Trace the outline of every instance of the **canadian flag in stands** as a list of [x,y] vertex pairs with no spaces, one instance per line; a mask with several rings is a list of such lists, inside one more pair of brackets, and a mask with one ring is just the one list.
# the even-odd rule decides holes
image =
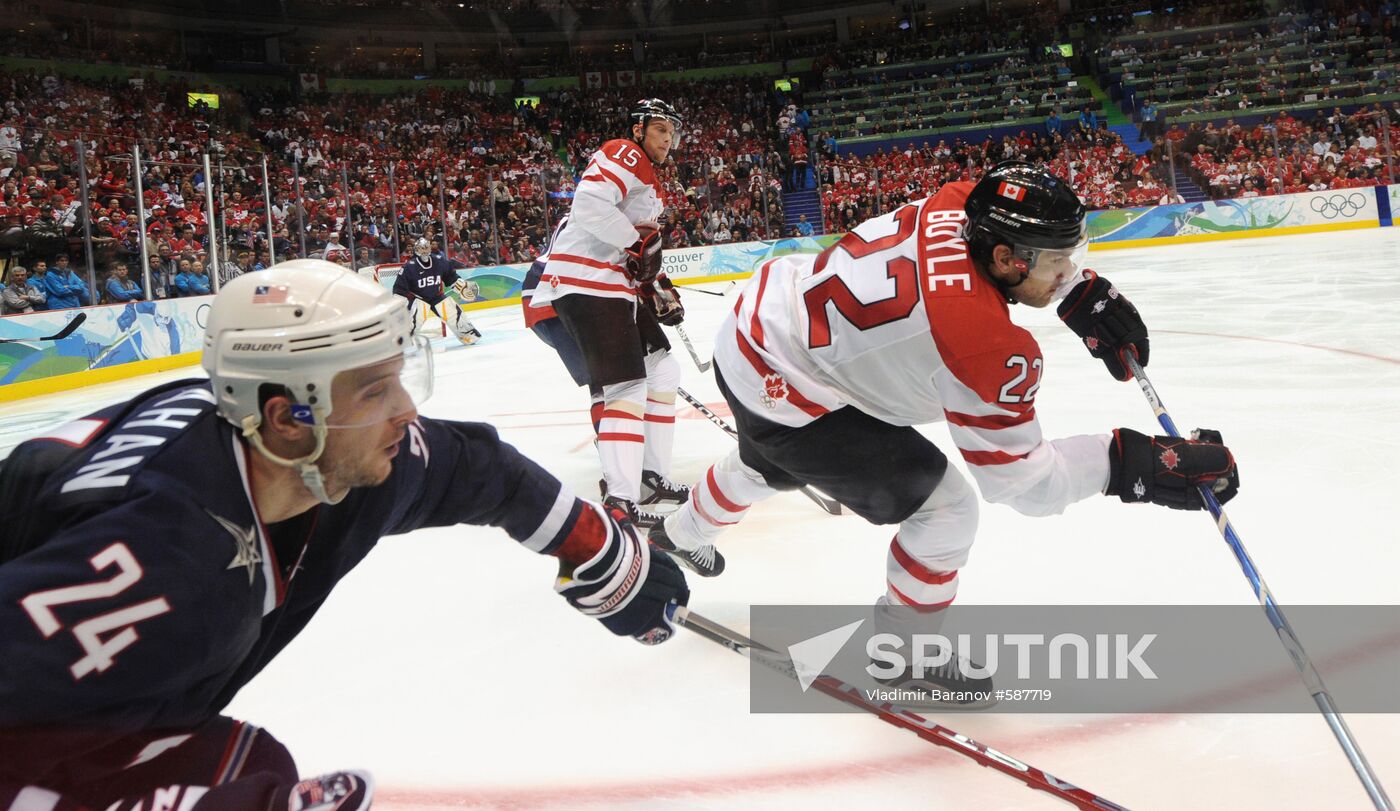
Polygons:
[[299,73],[300,89],[304,91],[315,91],[324,90],[325,86],[324,81],[318,73]]

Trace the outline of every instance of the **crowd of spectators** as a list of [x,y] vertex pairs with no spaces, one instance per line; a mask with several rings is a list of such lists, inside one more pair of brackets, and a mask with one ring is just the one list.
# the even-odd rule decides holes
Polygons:
[[[321,256],[356,268],[403,260],[419,237],[468,266],[529,262],[544,248],[553,226],[568,212],[575,179],[604,140],[625,135],[628,109],[639,96],[657,95],[675,103],[685,120],[680,143],[657,177],[669,209],[669,244],[680,247],[842,230],[1010,157],[1043,162],[1069,181],[1092,208],[1179,202],[1172,181],[1177,166],[1215,198],[1349,187],[1386,182],[1381,119],[1400,125],[1400,101],[1353,115],[1319,110],[1295,119],[1286,113],[1244,127],[1228,121],[1176,124],[1147,97],[1137,118],[1152,150],[1139,156],[1089,108],[1062,114],[1040,85],[1067,72],[1066,60],[1039,47],[1064,28],[1105,14],[1126,30],[1151,29],[1161,21],[1116,16],[1124,6],[1099,4],[1060,15],[1052,2],[1031,6],[1020,27],[978,11],[958,11],[945,33],[923,29],[858,39],[849,47],[820,56],[814,69],[829,89],[884,84],[880,71],[851,74],[850,68],[955,57],[930,74],[914,74],[917,94],[946,96],[950,112],[966,100],[959,79],[973,72],[1014,97],[1025,83],[1022,104],[1007,103],[1004,121],[1049,104],[1046,124],[996,139],[931,138],[859,157],[839,150],[824,101],[806,111],[798,87],[790,98],[766,80],[735,78],[551,91],[518,107],[508,95],[432,87],[398,96],[251,91],[225,94],[219,110],[186,105],[186,87],[178,82],[72,79],[30,71],[0,72],[0,248],[18,261],[5,280],[4,311],[87,304],[85,231],[91,231],[98,302],[199,295],[234,276],[295,255]],[[1264,55],[1260,37],[1296,34],[1310,42],[1357,31],[1396,37],[1392,0],[1313,12],[1283,13],[1258,36],[1225,34],[1224,47]],[[1171,19],[1199,24],[1258,9],[1255,0],[1203,2],[1178,3]],[[784,220],[783,196],[815,180],[824,223]],[[134,146],[143,152],[141,227],[131,157]],[[84,145],[91,205],[82,207],[77,143]],[[1105,53],[1120,66],[1136,58],[1136,46],[1110,45]],[[1390,81],[1395,65],[1383,59],[1371,68],[1377,81]],[[1201,87],[1201,108],[1222,99],[1220,86]],[[500,0],[507,5],[533,8],[548,0]],[[207,221],[206,191],[215,198],[216,220]],[[210,154],[215,172],[206,178],[201,161]],[[891,131],[906,128],[892,106]]]
[[[1185,129],[1173,126],[1164,137],[1173,141],[1172,156],[1190,175],[1194,182],[1216,199],[1350,188],[1391,183],[1381,140],[1381,117],[1388,116],[1392,132],[1400,128],[1400,103],[1387,109],[1375,104],[1347,116],[1337,107],[1331,111],[1317,110],[1312,118],[1296,118],[1285,112],[1246,127],[1229,118],[1221,125],[1192,123]],[[1156,150],[1164,150],[1164,144],[1159,143]]]
[[1135,155],[1116,133],[1101,128],[1085,134],[1073,129],[1068,136],[1024,129],[1015,135],[973,143],[958,139],[906,144],[903,148],[879,149],[865,156],[844,155],[819,163],[822,202],[828,230],[844,231],[866,218],[887,212],[902,204],[935,193],[944,183],[979,179],[985,169],[1003,160],[1017,159],[1046,164],[1056,174],[1067,179],[1091,209],[1176,202],[1168,177],[1169,164],[1150,155]]
[[[154,297],[199,294],[214,276],[221,280],[272,261],[305,254],[361,266],[400,261],[419,237],[442,249],[444,230],[450,257],[473,266],[530,261],[543,249],[553,224],[568,211],[576,176],[603,141],[626,135],[628,110],[639,95],[656,94],[674,102],[688,122],[672,160],[660,173],[678,247],[776,236],[783,217],[775,169],[769,92],[759,79],[546,93],[536,105],[514,106],[508,97],[434,88],[397,97],[326,93],[311,100],[253,94],[223,99],[220,111],[186,106],[183,86],[77,80],[28,72],[0,73],[0,228],[25,262],[63,252],[85,268],[83,224],[91,230],[100,296],[106,296],[108,275],[120,265],[137,281],[149,266]],[[212,158],[219,266],[210,266],[203,161],[207,152]],[[141,231],[131,170],[133,145],[142,148],[145,231]],[[86,149],[91,215],[82,210],[76,153],[79,139]]]

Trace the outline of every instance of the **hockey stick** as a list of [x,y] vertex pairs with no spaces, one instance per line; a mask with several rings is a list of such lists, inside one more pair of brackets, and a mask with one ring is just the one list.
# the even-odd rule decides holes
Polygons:
[[[1222,536],[1231,549],[1265,613],[1349,761],[1377,811],[1393,811],[1394,807],[1334,703],[1333,699],[1265,582],[1210,487],[1200,486],[1199,491]],[[1134,353],[1128,352],[1126,359],[1127,365],[1139,384],[1160,425],[1174,438],[1181,435]]]
[[720,292],[711,291],[689,286],[686,287],[686,292],[692,292],[721,297],[725,296],[731,291],[735,284],[735,282],[731,279],[729,286],[726,287]]
[[678,325],[674,327],[681,340],[700,372],[707,372],[712,365],[712,361],[702,361],[687,334],[682,326]]
[[0,344],[16,342],[43,341],[57,341],[69,337],[86,320],[87,314],[83,312],[79,312],[61,329],[52,335],[35,338],[22,338],[0,339]]
[[[1043,791],[1078,808],[1094,811],[1127,811],[1124,807],[956,732],[930,719],[885,702],[877,703],[866,698],[859,688],[822,673],[810,685],[837,700],[856,707],[892,725],[913,732],[925,740],[973,759],[981,765],[992,768],[1023,782],[1031,788]],[[705,638],[742,655],[792,679],[797,680],[796,668],[790,658],[683,607],[678,607],[673,621]]]
[[[711,422],[721,428],[733,439],[737,441],[739,436],[736,430],[696,398],[683,389],[678,388],[677,393]],[[825,511],[832,515],[842,515],[842,505],[835,500],[820,493],[810,486],[805,486],[799,489],[803,494],[816,503]]]

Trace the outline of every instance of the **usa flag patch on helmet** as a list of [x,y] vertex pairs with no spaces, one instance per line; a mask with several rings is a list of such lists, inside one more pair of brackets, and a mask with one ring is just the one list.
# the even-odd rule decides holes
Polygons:
[[1018,202],[1023,200],[1026,188],[1004,181],[999,184],[998,194]]
[[285,285],[260,285],[255,287],[251,304],[282,304],[287,302],[289,291],[289,287]]

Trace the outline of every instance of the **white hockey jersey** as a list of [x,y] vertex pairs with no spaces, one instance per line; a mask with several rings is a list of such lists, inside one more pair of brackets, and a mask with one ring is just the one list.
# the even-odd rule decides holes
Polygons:
[[1108,479],[1107,435],[1044,440],[1035,415],[1034,402],[1044,368],[1039,346],[1029,332],[1011,322],[1004,295],[973,266],[963,237],[964,203],[973,183],[947,183],[937,194],[862,224],[821,254],[780,257],[762,264],[716,337],[715,362],[736,398],[756,415],[784,425],[799,427],[847,404],[895,425],[915,425],[947,420],[954,441],[987,499],[1035,516],[1060,512],[1069,504],[1102,491]]
[[530,301],[531,307],[543,307],[564,296],[576,293],[634,300],[636,295],[634,284],[625,274],[623,260],[625,248],[640,239],[635,223],[657,220],[665,207],[651,161],[634,142],[624,139],[607,141],[593,155],[578,184],[570,213],[562,221],[541,261],[545,262],[543,276]]

